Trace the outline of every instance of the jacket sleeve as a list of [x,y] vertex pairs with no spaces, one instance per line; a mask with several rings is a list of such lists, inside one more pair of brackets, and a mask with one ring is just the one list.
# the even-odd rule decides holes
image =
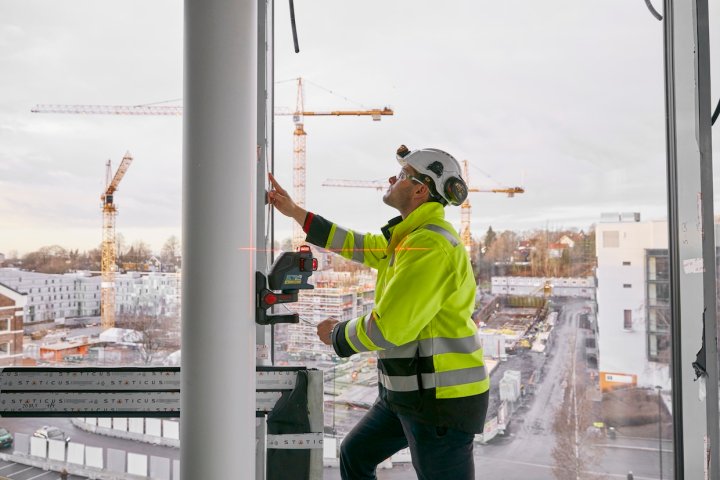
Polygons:
[[411,236],[396,249],[394,274],[386,286],[382,296],[371,313],[348,322],[339,324],[334,333],[333,344],[337,353],[341,356],[349,351],[356,352],[390,349],[416,340],[420,332],[438,313],[444,300],[452,294],[456,274],[451,267],[451,263],[447,253],[439,242],[425,233]]
[[306,241],[340,255],[347,259],[362,263],[369,267],[377,269],[378,261],[385,256],[385,251],[387,247],[387,241],[383,235],[365,234],[350,230],[333,223],[318,215],[309,212],[304,223],[303,229],[307,234]]

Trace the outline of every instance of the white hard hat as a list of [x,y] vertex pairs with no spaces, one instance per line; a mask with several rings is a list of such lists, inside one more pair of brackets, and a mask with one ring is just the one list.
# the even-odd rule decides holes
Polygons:
[[431,181],[431,189],[433,196],[445,204],[459,205],[464,202],[468,194],[467,186],[461,176],[461,168],[459,162],[452,156],[446,152],[438,149],[428,148],[411,151],[404,144],[398,148],[396,158],[402,166],[408,165]]

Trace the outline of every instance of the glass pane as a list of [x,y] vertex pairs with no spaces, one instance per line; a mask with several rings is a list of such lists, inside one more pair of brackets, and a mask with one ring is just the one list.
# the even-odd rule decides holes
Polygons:
[[[180,304],[181,117],[30,113],[36,104],[131,105],[160,102],[182,97],[182,2],[163,1],[150,5],[134,1],[110,5],[10,0],[0,5],[0,57],[4,66],[0,86],[4,93],[0,110],[0,368],[13,365],[77,367],[178,364]],[[28,447],[30,438],[67,439],[74,443],[103,450],[99,457],[89,451],[85,460],[102,458],[106,469],[108,448],[119,451],[167,460],[171,468],[179,456],[176,422],[164,426],[160,419],[110,419],[82,418],[3,418],[0,445],[5,454]],[[103,205],[114,204],[115,261],[111,263],[115,331],[101,327],[102,262],[104,222]],[[114,193],[104,195],[126,152],[134,158]],[[4,460],[0,467],[6,476],[27,468],[24,476],[36,478],[52,474],[29,466],[8,467]],[[69,468],[71,480],[81,478],[82,469]],[[53,464],[55,479],[62,463]],[[107,159],[113,161],[107,179]]]
[[[669,300],[662,27],[645,7],[618,2],[600,6],[566,1],[560,5],[457,2],[444,9],[430,2],[367,2],[354,6],[323,1],[303,6],[298,24],[300,55],[293,52],[287,12],[278,8],[276,19],[276,105],[295,111],[298,104],[298,78],[302,77],[304,111],[355,110],[391,106],[395,114],[373,123],[362,117],[277,116],[275,128],[276,176],[288,192],[303,192],[308,210],[351,230],[375,233],[398,212],[381,201],[388,179],[398,171],[394,150],[400,145],[442,148],[468,164],[469,202],[463,208],[445,207],[446,217],[458,233],[470,231],[469,251],[478,285],[475,313],[491,378],[490,404],[484,433],[475,436],[475,464],[478,478],[528,479],[575,478],[673,478]],[[282,361],[325,369],[327,445],[338,445],[375,400],[378,381],[372,354],[339,359],[315,337],[315,324],[327,317],[345,320],[363,315],[376,299],[370,269],[342,260],[332,251],[317,249],[322,269],[311,278],[317,288],[296,306],[305,322],[278,331],[275,348]],[[400,451],[379,473],[378,478],[416,478],[407,451]],[[276,214],[278,248],[292,248],[293,223]],[[488,191],[518,186],[526,191],[513,197]],[[326,465],[337,465],[337,451],[326,451]],[[328,468],[324,478],[340,478],[337,468]],[[296,149],[300,122],[304,149]]]

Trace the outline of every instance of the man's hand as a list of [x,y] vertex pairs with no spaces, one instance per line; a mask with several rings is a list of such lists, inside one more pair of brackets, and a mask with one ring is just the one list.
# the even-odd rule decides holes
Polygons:
[[323,343],[327,345],[332,345],[331,334],[336,324],[339,323],[336,319],[328,318],[318,323],[317,328],[317,332],[318,336]]
[[290,196],[279,184],[271,173],[268,173],[268,177],[272,185],[272,189],[268,193],[268,197],[269,203],[275,207],[278,211],[284,215],[292,218],[302,226],[305,221],[307,211],[295,203]]

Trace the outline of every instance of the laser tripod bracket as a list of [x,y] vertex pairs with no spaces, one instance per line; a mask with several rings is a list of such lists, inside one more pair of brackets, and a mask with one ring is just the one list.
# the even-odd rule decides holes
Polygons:
[[284,303],[290,303],[298,301],[298,291],[302,289],[313,289],[314,287],[308,283],[308,279],[317,268],[317,259],[313,258],[309,245],[303,245],[295,252],[283,252],[273,264],[267,277],[262,272],[256,272],[256,323],[260,325],[272,325],[280,323],[299,323],[299,313],[279,314],[268,314],[267,310],[274,305]]

